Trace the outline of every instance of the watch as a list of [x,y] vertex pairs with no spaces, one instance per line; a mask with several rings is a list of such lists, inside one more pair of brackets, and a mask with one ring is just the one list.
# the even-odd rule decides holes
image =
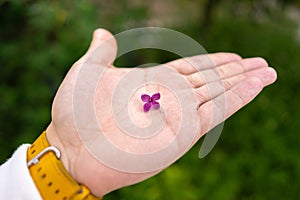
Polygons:
[[48,200],[98,200],[103,198],[101,197],[96,197],[92,195],[88,188],[82,184],[77,183],[73,178],[68,172],[60,160],[60,151],[55,147],[50,145],[46,137],[46,132],[44,131],[28,149],[27,152],[27,164],[32,178],[42,198],[43,199]]

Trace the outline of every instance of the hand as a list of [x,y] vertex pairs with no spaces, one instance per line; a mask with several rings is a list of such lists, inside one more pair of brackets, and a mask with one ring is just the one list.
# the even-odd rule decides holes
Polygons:
[[[180,106],[172,91],[157,84],[147,84],[138,88],[129,99],[124,99],[128,103],[126,108],[120,108],[120,113],[129,113],[130,119],[136,127],[145,127],[151,123],[151,118],[164,115],[165,124],[161,129],[159,134],[146,142],[142,140],[133,140],[120,129],[115,121],[115,115],[112,111],[110,106],[113,99],[114,89],[123,77],[135,70],[144,75],[144,82],[154,68],[133,69],[127,68],[116,68],[112,65],[108,66],[105,64],[112,63],[115,58],[117,46],[115,41],[111,40],[108,50],[98,57],[93,59],[88,59],[96,48],[108,39],[113,37],[110,33],[99,28],[94,33],[92,42],[88,51],[81,59],[74,64],[66,76],[55,97],[52,109],[52,120],[46,131],[50,144],[59,148],[62,154],[62,161],[64,165],[77,182],[84,184],[91,190],[94,195],[101,196],[106,194],[113,190],[142,181],[154,175],[167,166],[155,171],[138,173],[130,173],[112,168],[100,162],[89,152],[79,136],[74,117],[73,101],[76,82],[83,65],[97,65],[105,71],[95,90],[95,107],[97,119],[103,124],[102,134],[114,142],[117,147],[125,151],[143,153],[152,152],[161,148],[166,144],[174,139],[177,131],[181,113]],[[216,53],[207,55],[201,55],[172,61],[155,69],[167,69],[188,83],[181,89],[191,91],[197,105],[190,110],[191,116],[199,116],[199,128],[197,134],[192,140],[191,146],[202,136],[215,126],[225,120],[256,97],[264,87],[276,81],[276,73],[263,58],[253,58],[243,59],[238,55],[230,53]],[[144,113],[143,108],[143,103],[140,99],[143,93],[151,94],[158,92],[163,95],[159,101],[161,109]],[[211,71],[218,72],[218,78],[207,80],[202,75]],[[196,70],[188,61],[203,63],[201,69]],[[82,90],[75,98],[84,97],[86,91]],[[212,63],[202,62],[209,57]],[[222,102],[227,102],[223,106]],[[105,154],[110,152],[101,152]],[[170,82],[174,81],[166,79]],[[179,93],[182,91],[174,91]]]

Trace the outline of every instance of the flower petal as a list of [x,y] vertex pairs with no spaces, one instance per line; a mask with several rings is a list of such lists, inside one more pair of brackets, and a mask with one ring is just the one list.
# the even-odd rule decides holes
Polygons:
[[144,112],[148,112],[149,111],[151,107],[151,103],[147,102],[149,103],[145,103],[143,107],[144,111]]
[[159,109],[160,108],[160,104],[158,102],[154,101],[152,103],[152,108],[155,109]]
[[151,98],[153,99],[151,100],[159,100],[160,98],[160,93],[157,93],[153,94]]
[[144,102],[149,102],[150,98],[150,96],[146,94],[142,94],[141,96],[141,100]]

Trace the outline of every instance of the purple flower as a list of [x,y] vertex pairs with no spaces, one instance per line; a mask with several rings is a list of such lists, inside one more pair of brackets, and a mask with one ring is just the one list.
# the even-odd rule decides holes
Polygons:
[[144,111],[144,112],[148,112],[151,108],[155,109],[159,109],[160,108],[160,104],[156,101],[160,99],[160,93],[156,93],[151,96],[151,97],[147,94],[142,94],[141,96],[141,100],[144,102],[146,102],[143,107]]

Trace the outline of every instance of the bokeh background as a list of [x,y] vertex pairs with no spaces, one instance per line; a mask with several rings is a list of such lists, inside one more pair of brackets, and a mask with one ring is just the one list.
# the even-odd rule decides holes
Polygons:
[[[181,159],[162,173],[142,183],[115,191],[104,198],[108,200],[117,199],[143,199],[147,200],[164,199],[180,199],[192,200],[211,199],[215,200],[282,199],[299,199],[300,195],[300,121],[297,115],[300,111],[299,101],[300,71],[300,2],[296,0],[169,0],[162,1],[158,0],[147,1],[141,0],[78,0],[52,1],[34,0],[0,0],[0,162],[4,162],[20,144],[32,142],[47,126],[50,121],[51,102],[60,83],[71,65],[82,56],[88,47],[93,30],[98,27],[106,28],[115,34],[131,28],[147,26],[159,26],[174,29],[188,35],[198,41],[209,52],[228,51],[238,53],[244,57],[263,56],[278,72],[278,82],[267,88],[250,104],[226,121],[221,137],[212,152],[202,160],[197,157],[202,140]],[[173,59],[175,55],[157,50],[141,50],[125,55],[116,62],[120,65],[133,66],[150,62],[163,62]]]

